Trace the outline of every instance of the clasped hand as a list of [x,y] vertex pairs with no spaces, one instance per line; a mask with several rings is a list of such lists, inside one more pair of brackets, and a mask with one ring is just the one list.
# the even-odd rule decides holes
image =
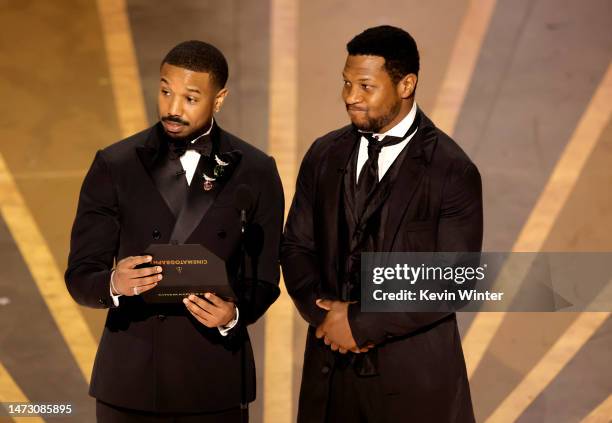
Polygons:
[[315,334],[318,339],[323,338],[325,344],[330,346],[332,350],[345,354],[349,351],[356,353],[361,353],[366,352],[374,346],[371,344],[363,348],[358,347],[352,333],[348,320],[348,310],[349,302],[335,301],[324,299],[319,299],[315,301],[317,306],[327,311],[325,319],[317,328]]

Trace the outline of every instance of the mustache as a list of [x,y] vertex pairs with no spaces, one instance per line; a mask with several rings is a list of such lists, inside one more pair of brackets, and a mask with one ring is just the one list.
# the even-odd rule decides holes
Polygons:
[[182,119],[178,116],[174,116],[170,115],[172,116],[166,116],[162,118],[162,121],[167,122],[171,122],[181,124],[181,125],[188,126],[189,124],[188,122]]
[[345,106],[347,111],[367,111],[367,108],[359,107],[352,105],[348,105],[347,103]]

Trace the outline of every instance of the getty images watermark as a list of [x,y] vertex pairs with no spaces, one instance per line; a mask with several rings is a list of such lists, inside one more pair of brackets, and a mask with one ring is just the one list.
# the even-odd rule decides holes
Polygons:
[[382,312],[403,312],[492,311],[518,312],[535,311],[547,312],[556,311],[612,311],[612,253],[502,253],[496,252],[474,253],[363,253],[361,264],[361,307],[363,311]]

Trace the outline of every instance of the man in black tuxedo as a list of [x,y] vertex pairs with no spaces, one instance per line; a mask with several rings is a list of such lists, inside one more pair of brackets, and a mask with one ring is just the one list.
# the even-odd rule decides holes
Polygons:
[[299,404],[299,422],[473,422],[474,418],[462,349],[454,313],[373,313],[360,311],[360,253],[365,252],[480,252],[482,239],[482,200],[480,176],[476,167],[456,143],[434,125],[416,105],[414,99],[419,69],[419,56],[415,40],[406,32],[390,25],[367,29],[347,44],[348,56],[343,73],[344,84],[342,95],[352,124],[332,132],[316,140],[303,159],[281,249],[281,261],[287,288],[303,318],[309,323]]
[[[240,421],[241,395],[249,402],[255,399],[255,368],[246,326],[256,321],[278,297],[279,265],[278,261],[284,205],[281,182],[273,158],[220,128],[213,117],[227,96],[228,66],[223,54],[212,45],[199,41],[188,41],[174,47],[161,62],[158,104],[160,121],[152,127],[99,151],[83,183],[72,233],[70,254],[65,279],[69,292],[79,304],[96,308],[109,308],[91,379],[90,394],[97,399],[98,422],[150,421],[203,422]],[[160,266],[140,267],[151,261],[151,256],[143,255],[149,244],[200,244],[225,261],[229,279],[243,300],[235,304],[208,292],[203,299],[192,295],[173,305],[155,305],[145,302],[140,294],[164,283],[164,271]],[[247,227],[259,235],[251,240],[245,268],[246,287],[235,286],[240,265],[241,209],[246,209]],[[246,392],[241,393],[241,348],[245,349],[245,374]],[[243,192],[242,199],[235,200],[236,192]]]

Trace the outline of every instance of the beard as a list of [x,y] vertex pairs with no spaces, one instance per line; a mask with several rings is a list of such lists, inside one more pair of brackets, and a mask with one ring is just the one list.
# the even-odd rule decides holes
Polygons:
[[388,110],[384,112],[381,116],[375,117],[367,117],[366,122],[352,122],[355,127],[360,130],[365,132],[380,133],[380,130],[386,126],[393,121],[400,111],[402,103],[400,100],[390,106]]

